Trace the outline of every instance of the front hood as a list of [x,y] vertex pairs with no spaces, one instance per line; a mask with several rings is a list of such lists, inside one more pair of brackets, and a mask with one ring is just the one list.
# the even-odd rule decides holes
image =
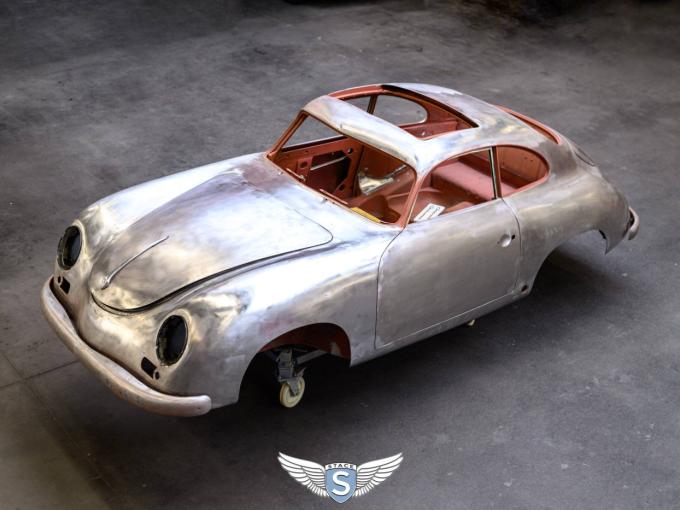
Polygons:
[[131,225],[100,253],[94,264],[89,281],[90,290],[97,301],[116,309],[131,310],[147,306],[197,281],[265,259],[328,243],[333,237],[327,230],[246,181],[239,171],[230,171],[216,176],[168,202]]

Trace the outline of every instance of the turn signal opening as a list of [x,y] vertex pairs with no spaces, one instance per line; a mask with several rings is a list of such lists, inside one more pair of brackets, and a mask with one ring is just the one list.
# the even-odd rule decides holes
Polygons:
[[60,287],[65,294],[68,294],[70,289],[70,282],[65,278],[59,277],[58,282],[59,287]]
[[154,374],[156,370],[156,367],[148,358],[144,357],[141,362],[141,367],[144,372],[151,377],[154,377]]

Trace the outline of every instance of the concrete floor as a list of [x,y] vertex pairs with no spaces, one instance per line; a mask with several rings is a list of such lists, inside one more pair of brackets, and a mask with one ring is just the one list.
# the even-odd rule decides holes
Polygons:
[[[265,4],[209,2],[66,1],[62,2],[0,2],[0,328],[0,505],[4,508],[285,508],[333,506],[297,485],[276,463],[277,451],[321,462],[346,461],[359,463],[404,451],[405,462],[392,478],[364,498],[347,502],[347,508],[631,508],[677,508],[680,504],[680,213],[678,172],[680,124],[680,13],[677,5],[658,2],[603,4],[529,25],[476,4],[418,2]],[[548,258],[530,298],[478,320],[475,328],[460,328],[351,370],[337,359],[319,359],[308,371],[304,404],[292,411],[279,408],[268,362],[256,362],[247,375],[240,403],[194,419],[170,419],[146,414],[116,399],[75,360],[42,320],[38,303],[39,287],[50,273],[59,236],[79,210],[103,195],[155,177],[268,147],[304,102],[329,90],[379,81],[420,81],[450,86],[534,116],[579,142],[629,198],[643,220],[640,235],[605,257],[600,237],[587,235],[568,243]]]

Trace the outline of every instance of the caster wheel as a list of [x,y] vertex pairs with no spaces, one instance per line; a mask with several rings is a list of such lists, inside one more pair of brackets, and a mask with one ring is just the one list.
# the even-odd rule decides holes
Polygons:
[[475,324],[475,319],[473,319],[468,322],[465,324],[469,327],[473,327]]
[[279,394],[279,400],[282,406],[289,408],[295,407],[301,400],[303,396],[305,389],[305,381],[301,376],[299,379],[299,391],[297,395],[294,395],[290,386],[287,382],[282,382]]

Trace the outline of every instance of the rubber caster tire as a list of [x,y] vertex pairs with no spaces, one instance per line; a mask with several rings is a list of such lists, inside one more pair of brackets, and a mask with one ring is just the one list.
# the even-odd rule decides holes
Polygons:
[[287,408],[292,408],[296,406],[301,400],[304,394],[305,388],[305,383],[304,379],[300,376],[299,383],[300,390],[297,395],[293,395],[291,388],[287,382],[283,382],[280,389],[279,396],[279,401],[281,405]]

